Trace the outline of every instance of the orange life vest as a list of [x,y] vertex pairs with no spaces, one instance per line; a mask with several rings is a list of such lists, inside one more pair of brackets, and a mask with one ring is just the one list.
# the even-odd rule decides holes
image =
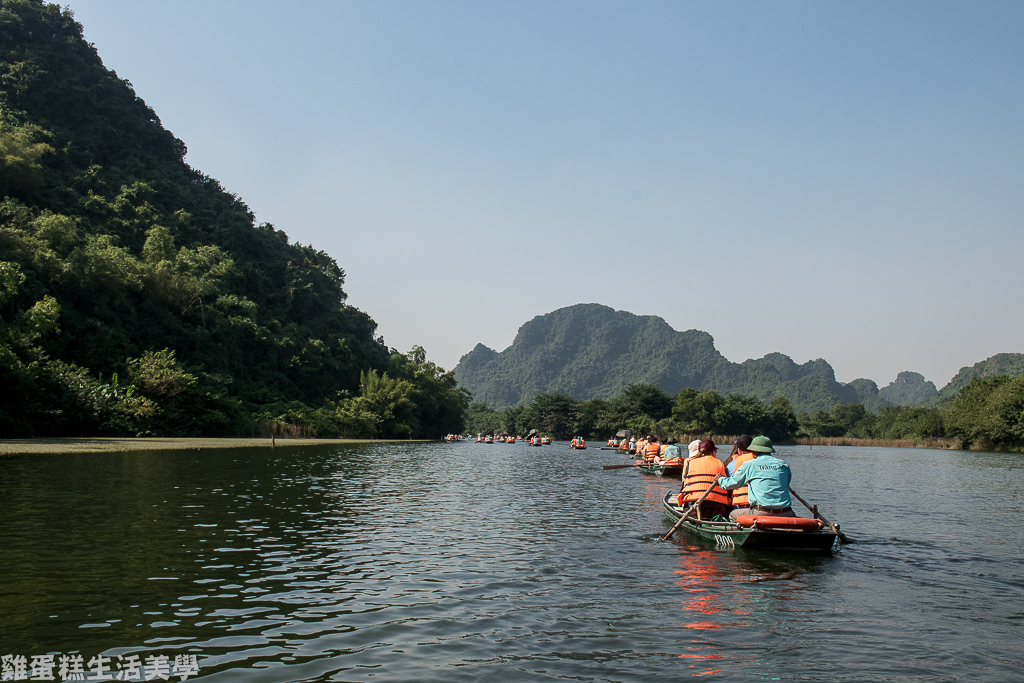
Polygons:
[[646,445],[644,456],[648,462],[653,462],[660,454],[662,446],[657,442],[651,442]]
[[[731,491],[732,505],[738,507],[749,507],[748,492],[748,486],[744,485]],[[742,452],[731,461],[735,464],[733,471],[735,473],[746,462],[755,458],[755,454],[751,452]]]
[[[715,482],[717,478],[726,476],[725,467],[719,459],[711,454],[687,459],[685,467],[682,488],[677,500],[680,504],[695,501]],[[729,493],[717,486],[703,500],[729,505]]]

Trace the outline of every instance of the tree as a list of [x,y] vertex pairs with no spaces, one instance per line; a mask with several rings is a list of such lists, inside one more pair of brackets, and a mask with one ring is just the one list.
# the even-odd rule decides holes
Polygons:
[[415,437],[441,438],[448,434],[461,432],[465,425],[465,417],[469,402],[469,393],[459,386],[452,373],[427,360],[425,350],[420,346],[415,346],[408,354],[392,353],[389,360],[389,368],[393,375],[409,382],[413,388],[409,398],[414,403],[413,416],[410,426]]
[[376,436],[387,438],[410,438],[415,430],[415,404],[411,397],[414,390],[412,383],[406,380],[389,377],[386,373],[380,375],[374,370],[362,372],[361,379],[357,415],[371,414],[376,420]]
[[0,189],[7,193],[30,190],[41,184],[43,177],[41,160],[44,155],[53,152],[53,147],[46,143],[34,141],[34,138],[48,135],[35,125],[18,126],[3,120],[9,118],[8,113],[0,106]]
[[534,428],[546,433],[557,439],[566,439],[575,436],[573,430],[577,423],[578,417],[578,402],[568,395],[559,393],[537,394],[529,405],[523,419]]
[[677,396],[676,404],[672,411],[672,416],[678,425],[681,432],[688,434],[709,434],[715,432],[723,420],[724,416],[722,412],[724,401],[720,394],[716,391],[711,390],[703,392],[698,392],[692,388],[683,389]]
[[945,419],[945,426],[949,435],[960,439],[963,448],[979,447],[1000,450],[1024,450],[1024,376],[1002,376],[975,378],[961,390],[957,397],[950,402]]

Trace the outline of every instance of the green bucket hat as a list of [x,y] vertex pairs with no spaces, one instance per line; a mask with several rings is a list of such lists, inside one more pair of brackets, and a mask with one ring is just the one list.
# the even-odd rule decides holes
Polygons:
[[756,436],[751,442],[747,450],[754,452],[765,453],[774,453],[775,450],[770,439],[765,436]]

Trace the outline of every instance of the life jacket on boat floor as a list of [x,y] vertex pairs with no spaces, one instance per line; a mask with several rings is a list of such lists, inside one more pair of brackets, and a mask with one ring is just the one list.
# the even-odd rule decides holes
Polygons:
[[735,520],[739,527],[772,530],[786,530],[815,531],[825,527],[823,520],[808,518],[754,515],[741,515]]

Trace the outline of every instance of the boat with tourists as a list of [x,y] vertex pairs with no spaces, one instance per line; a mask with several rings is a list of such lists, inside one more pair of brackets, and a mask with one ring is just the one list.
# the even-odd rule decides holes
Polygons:
[[683,471],[683,464],[681,459],[677,458],[673,458],[665,462],[653,463],[639,460],[635,463],[639,472],[646,474],[660,476],[681,476]]
[[[841,536],[835,525],[827,525],[823,519],[817,518],[783,517],[756,515],[742,515],[735,521],[699,520],[691,516],[679,524],[679,528],[694,537],[722,548],[736,548],[764,550],[812,550],[830,552]],[[666,517],[674,524],[678,524],[686,513],[686,508],[677,505],[677,492],[669,491],[662,500]]]

